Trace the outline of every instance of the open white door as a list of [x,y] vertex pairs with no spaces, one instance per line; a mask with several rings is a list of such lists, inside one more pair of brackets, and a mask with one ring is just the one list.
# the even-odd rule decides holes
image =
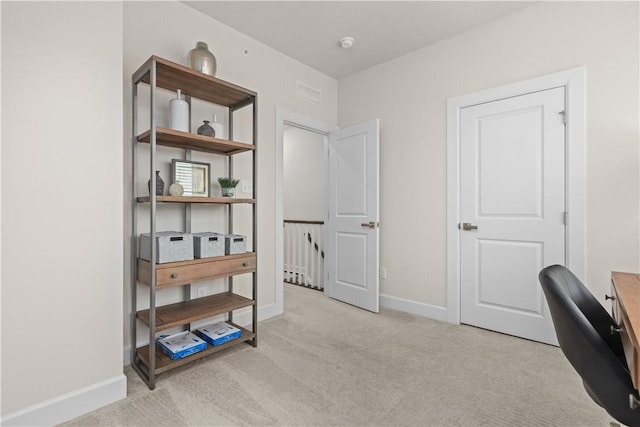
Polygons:
[[369,122],[348,127],[329,134],[329,159],[328,218],[326,230],[327,247],[326,254],[327,281],[328,295],[333,298],[373,312],[379,312],[378,246],[379,236],[378,223],[379,217],[379,123],[377,119]]

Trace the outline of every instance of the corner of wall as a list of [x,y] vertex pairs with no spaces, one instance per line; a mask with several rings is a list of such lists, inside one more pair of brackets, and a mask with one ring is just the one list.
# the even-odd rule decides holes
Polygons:
[[446,322],[447,320],[447,307],[438,306],[388,295],[380,294],[380,306],[412,314],[439,321]]

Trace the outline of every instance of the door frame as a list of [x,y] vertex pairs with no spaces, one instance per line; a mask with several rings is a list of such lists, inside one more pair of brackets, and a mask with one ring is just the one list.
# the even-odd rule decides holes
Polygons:
[[[276,135],[275,168],[275,297],[276,313],[281,315],[284,311],[284,239],[281,231],[284,218],[283,213],[283,173],[284,169],[283,158],[283,146],[284,130],[286,126],[292,126],[297,128],[324,135],[328,139],[329,133],[338,130],[338,126],[332,125],[294,112],[288,111],[280,107],[276,107]],[[324,269],[325,283],[324,293],[327,294],[329,284],[326,278],[326,268]],[[324,165],[328,168],[328,158]],[[327,143],[325,145],[325,149],[328,150]]]
[[564,71],[448,99],[447,104],[447,319],[449,323],[460,324],[460,240],[458,226],[460,220],[460,113],[462,108],[559,87],[565,87],[565,116],[567,123],[565,131],[566,144],[565,189],[567,215],[565,250],[566,265],[580,280],[585,281],[585,109],[585,88],[586,68],[582,66]]

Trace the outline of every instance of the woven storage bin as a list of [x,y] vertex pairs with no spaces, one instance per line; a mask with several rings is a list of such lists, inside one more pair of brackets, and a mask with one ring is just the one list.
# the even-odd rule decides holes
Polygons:
[[[193,260],[194,256],[193,238],[192,234],[172,231],[166,231],[164,232],[156,232],[157,250],[156,263],[164,263],[180,261]],[[141,233],[139,241],[139,250],[140,258],[151,261],[151,240],[150,233]]]
[[197,258],[203,258],[223,256],[225,255],[225,235],[223,234],[212,232],[193,233],[194,251],[194,256]]
[[246,238],[245,236],[233,234],[225,235],[225,252],[227,255],[244,253],[247,251]]

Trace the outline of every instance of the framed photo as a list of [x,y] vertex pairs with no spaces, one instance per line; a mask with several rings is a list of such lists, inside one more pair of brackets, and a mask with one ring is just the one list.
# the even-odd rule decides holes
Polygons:
[[172,159],[172,184],[177,182],[183,187],[184,191],[183,196],[192,197],[210,197],[210,164],[206,163],[183,160]]

